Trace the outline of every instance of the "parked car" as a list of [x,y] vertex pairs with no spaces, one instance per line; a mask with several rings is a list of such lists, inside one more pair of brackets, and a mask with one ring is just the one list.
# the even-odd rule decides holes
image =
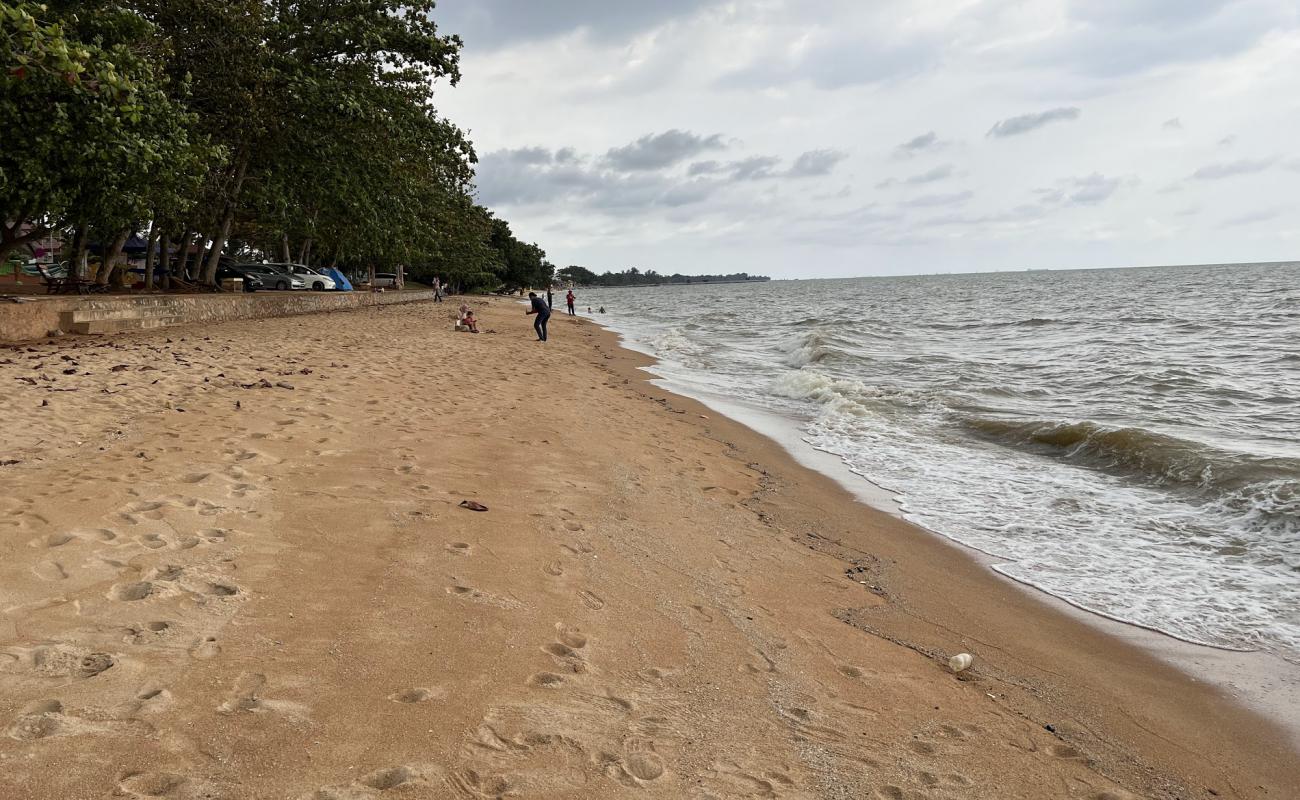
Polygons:
[[312,268],[299,264],[273,263],[268,265],[288,272],[302,279],[306,284],[308,288],[319,291],[334,291],[337,287],[336,282],[331,278]]
[[251,270],[241,270],[232,266],[223,265],[218,268],[216,275],[218,281],[235,278],[242,279],[244,292],[254,292],[266,288],[263,278],[257,273]]
[[373,287],[393,288],[397,288],[397,277],[396,273],[376,273],[374,277]]
[[239,264],[234,268],[246,272],[255,272],[267,288],[278,290],[303,290],[307,288],[307,284],[303,279],[288,272],[276,265],[256,263]]

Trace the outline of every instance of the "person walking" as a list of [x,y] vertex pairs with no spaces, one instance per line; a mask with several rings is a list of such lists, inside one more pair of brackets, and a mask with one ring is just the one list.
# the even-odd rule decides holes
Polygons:
[[554,304],[553,300],[553,296],[552,287],[548,287],[546,295],[546,302],[548,309],[553,309]]
[[435,302],[442,302],[443,298],[443,292],[440,278],[434,277],[433,288],[435,295]]
[[530,315],[536,314],[537,318],[534,322],[534,328],[538,336],[538,341],[547,342],[547,325],[551,312],[549,304],[533,292],[529,292],[531,307],[525,314]]
[[576,315],[575,306],[576,297],[572,289],[569,289],[567,293],[566,298],[568,313],[570,316]]

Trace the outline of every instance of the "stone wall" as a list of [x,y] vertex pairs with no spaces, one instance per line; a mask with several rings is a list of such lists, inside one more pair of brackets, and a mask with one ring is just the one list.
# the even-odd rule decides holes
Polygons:
[[10,298],[0,298],[0,343],[10,344],[44,338],[54,331],[67,332],[67,320],[74,316],[128,316],[135,310],[145,313],[163,313],[180,318],[180,325],[347,310],[371,306],[433,300],[433,291],[346,292],[317,292],[299,291],[226,294],[49,297],[39,296],[22,297],[23,302],[12,302]]

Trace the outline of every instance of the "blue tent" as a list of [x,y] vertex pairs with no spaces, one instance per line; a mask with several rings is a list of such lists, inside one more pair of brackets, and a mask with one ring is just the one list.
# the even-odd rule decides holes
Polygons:
[[328,277],[332,278],[335,282],[337,291],[353,291],[353,286],[339,269],[327,267],[317,267],[316,271]]

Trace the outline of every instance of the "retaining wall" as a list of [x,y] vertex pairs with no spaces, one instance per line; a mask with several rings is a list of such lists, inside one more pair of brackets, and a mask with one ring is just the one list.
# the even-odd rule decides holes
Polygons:
[[79,315],[126,317],[134,313],[163,313],[178,318],[178,324],[211,323],[243,319],[264,318],[353,309],[372,306],[431,300],[435,297],[432,291],[348,292],[301,292],[116,296],[24,296],[21,302],[13,302],[7,297],[0,297],[0,343],[9,344],[43,338],[55,331],[70,332],[68,320]]

